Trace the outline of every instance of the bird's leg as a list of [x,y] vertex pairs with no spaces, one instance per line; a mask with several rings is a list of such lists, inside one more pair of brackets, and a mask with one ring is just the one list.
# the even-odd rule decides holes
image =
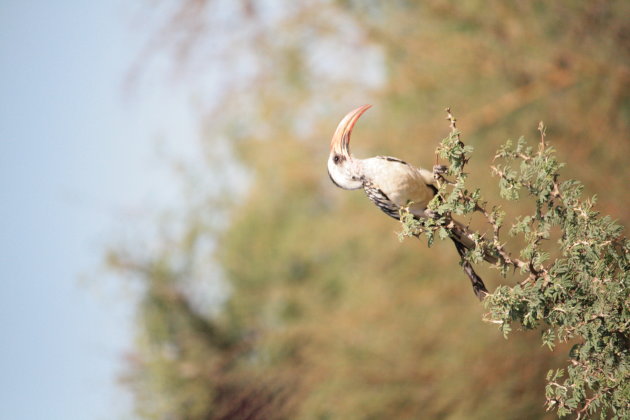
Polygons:
[[423,211],[426,217],[429,218],[435,219],[437,215],[435,212],[427,208]]
[[448,184],[453,185],[454,183],[447,180],[444,176],[448,171],[448,167],[444,165],[434,165],[433,168],[433,178],[439,182],[444,182]]
[[448,171],[448,167],[445,165],[434,165],[433,167],[433,171],[434,175],[439,174],[444,174]]

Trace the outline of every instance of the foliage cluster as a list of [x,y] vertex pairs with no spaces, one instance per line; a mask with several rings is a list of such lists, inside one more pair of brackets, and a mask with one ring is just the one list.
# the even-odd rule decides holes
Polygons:
[[[436,214],[434,219],[416,220],[403,210],[403,235],[426,234],[430,246],[436,233],[442,239],[449,237],[448,223],[453,215],[468,216],[476,211],[482,213],[491,231],[489,235],[478,233],[471,234],[477,247],[466,256],[469,262],[482,263],[486,253],[498,257],[494,267],[505,276],[515,269],[525,278],[514,286],[502,285],[486,297],[487,321],[498,324],[506,339],[514,322],[526,329],[545,327],[542,337],[543,344],[553,349],[557,342],[575,342],[569,351],[570,365],[566,368],[567,376],[563,381],[564,369],[549,371],[546,377],[547,409],[556,409],[560,416],[577,413],[577,419],[600,412],[602,418],[624,419],[630,416],[630,243],[622,234],[623,228],[607,216],[602,216],[594,209],[595,197],[583,199],[583,185],[574,180],[560,181],[560,170],[564,165],[557,160],[554,148],[547,145],[544,124],[539,125],[541,140],[536,151],[521,137],[516,143],[509,141],[498,150],[492,171],[499,179],[500,196],[506,200],[531,201],[532,213],[518,215],[509,228],[509,237],[522,237],[523,245],[516,257],[508,252],[501,232],[506,224],[506,214],[497,204],[489,211],[479,189],[468,191],[465,167],[471,156],[472,147],[463,145],[450,113],[452,133],[442,141],[436,152],[450,164],[447,174],[455,180],[447,183],[441,173],[435,173],[441,188],[429,207]],[[558,244],[544,247],[546,241]]]

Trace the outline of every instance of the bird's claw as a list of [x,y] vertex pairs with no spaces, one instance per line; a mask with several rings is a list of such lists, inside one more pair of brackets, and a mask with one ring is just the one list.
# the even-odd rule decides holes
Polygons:
[[436,218],[437,215],[438,214],[433,211],[425,208],[424,213],[427,218],[432,218],[432,219]]
[[443,175],[447,173],[448,169],[448,167],[444,165],[434,165],[433,168],[433,174],[436,175]]

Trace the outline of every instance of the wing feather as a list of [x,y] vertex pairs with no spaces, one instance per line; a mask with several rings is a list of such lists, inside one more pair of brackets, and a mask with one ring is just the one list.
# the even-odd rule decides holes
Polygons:
[[[435,188],[432,184],[432,179],[427,179],[429,172],[415,167],[399,159],[382,156],[365,160],[364,167],[366,178],[365,188],[369,198],[384,211],[391,216],[398,218],[398,208],[408,205],[412,214],[423,217],[428,203],[435,194]],[[386,206],[381,203],[386,202]]]

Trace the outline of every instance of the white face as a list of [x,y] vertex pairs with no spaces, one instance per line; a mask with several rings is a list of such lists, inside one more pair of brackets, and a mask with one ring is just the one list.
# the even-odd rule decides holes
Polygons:
[[331,140],[331,152],[328,161],[328,170],[330,178],[338,187],[349,190],[359,189],[363,186],[362,173],[362,160],[354,160],[350,154],[349,143],[352,130],[359,117],[371,106],[369,105],[364,105],[348,113],[340,122]]
[[356,167],[357,163],[352,157],[337,153],[334,150],[330,155],[328,161],[328,172],[330,177],[334,184],[343,189],[352,190],[361,188],[364,184],[358,175]]

